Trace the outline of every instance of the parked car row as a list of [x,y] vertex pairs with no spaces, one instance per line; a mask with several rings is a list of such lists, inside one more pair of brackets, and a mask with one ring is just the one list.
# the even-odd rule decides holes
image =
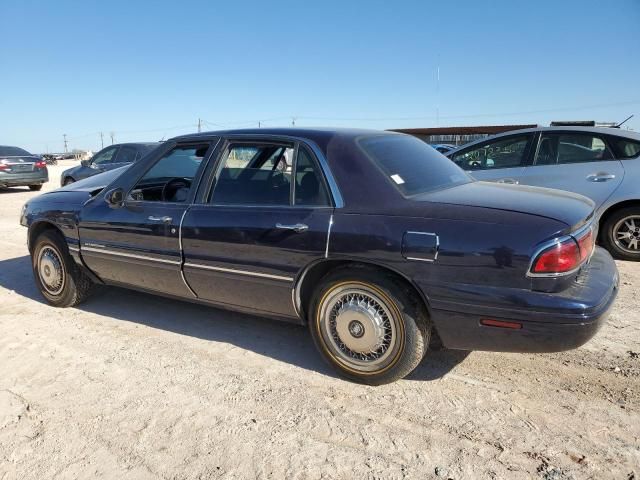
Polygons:
[[[251,129],[192,134],[168,140],[131,165],[100,174],[28,200],[19,219],[27,229],[35,283],[45,300],[57,307],[71,307],[85,301],[96,284],[116,285],[308,325],[319,352],[339,374],[356,381],[379,385],[408,375],[426,355],[432,334],[437,333],[447,348],[524,352],[558,351],[577,347],[590,339],[606,318],[618,291],[618,274],[612,256],[594,243],[599,227],[595,201],[567,191],[514,184],[516,171],[502,176],[513,182],[479,182],[459,166],[475,174],[506,168],[515,158],[540,159],[545,168],[561,168],[559,159],[589,151],[591,168],[597,177],[618,174],[595,164],[608,158],[633,153],[634,138],[622,141],[602,133],[590,139],[570,137],[551,138],[548,146],[541,146],[547,134],[537,131],[520,132],[499,147],[477,144],[452,153],[453,162],[417,138],[396,133],[354,130],[288,129]],[[283,169],[282,158],[291,159]]]
[[595,201],[599,228],[599,242],[616,258],[640,261],[640,133],[611,128],[577,127],[541,127],[509,132],[471,143],[447,153],[448,157],[478,180],[485,180],[508,184],[532,185],[569,191],[584,195]]

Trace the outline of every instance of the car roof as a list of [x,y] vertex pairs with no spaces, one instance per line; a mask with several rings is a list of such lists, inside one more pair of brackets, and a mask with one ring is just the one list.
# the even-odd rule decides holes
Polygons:
[[604,135],[614,136],[631,139],[636,141],[640,141],[640,133],[638,132],[611,127],[597,127],[575,126],[554,126],[552,127],[536,127],[516,130],[512,130],[473,141],[460,146],[450,152],[447,152],[448,155],[471,146],[482,143],[488,140],[495,139],[516,134],[543,132],[577,132],[592,133]]
[[320,142],[327,141],[336,136],[347,137],[355,137],[365,135],[402,135],[395,132],[391,132],[380,130],[367,129],[316,127],[312,128],[300,127],[282,127],[280,128],[262,128],[240,129],[234,129],[196,133],[174,137],[173,140],[195,140],[212,136],[235,135],[257,135],[282,136],[307,139]]

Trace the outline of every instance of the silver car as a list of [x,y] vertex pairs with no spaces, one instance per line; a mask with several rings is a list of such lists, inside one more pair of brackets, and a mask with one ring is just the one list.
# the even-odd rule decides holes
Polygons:
[[497,182],[538,186],[571,191],[587,196],[596,202],[600,226],[599,241],[615,258],[640,261],[640,134],[615,128],[577,127],[540,127],[509,132],[471,143],[450,152],[446,155],[477,179]]
[[0,187],[28,186],[31,190],[36,191],[40,190],[43,184],[48,181],[48,171],[46,162],[39,157],[17,147],[7,146],[0,146]]

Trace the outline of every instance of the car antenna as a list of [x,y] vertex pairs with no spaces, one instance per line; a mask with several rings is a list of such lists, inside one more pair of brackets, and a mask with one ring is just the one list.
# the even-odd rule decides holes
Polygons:
[[634,117],[634,114],[632,114],[620,123],[613,128],[619,128],[625,123],[629,120]]

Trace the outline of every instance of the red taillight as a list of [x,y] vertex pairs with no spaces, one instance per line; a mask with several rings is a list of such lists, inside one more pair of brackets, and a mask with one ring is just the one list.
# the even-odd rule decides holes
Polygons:
[[594,242],[593,231],[590,227],[586,233],[581,236],[577,240],[580,250],[581,261],[584,261],[588,259],[593,251],[594,247]]
[[44,161],[38,161],[34,164],[36,168],[42,168],[46,167],[46,162]]
[[536,274],[544,274],[565,273],[575,269],[582,263],[579,246],[572,237],[560,243],[558,243],[541,252],[535,260],[532,267],[532,272]]
[[0,163],[0,171],[5,170],[7,170],[9,168],[6,164]]

